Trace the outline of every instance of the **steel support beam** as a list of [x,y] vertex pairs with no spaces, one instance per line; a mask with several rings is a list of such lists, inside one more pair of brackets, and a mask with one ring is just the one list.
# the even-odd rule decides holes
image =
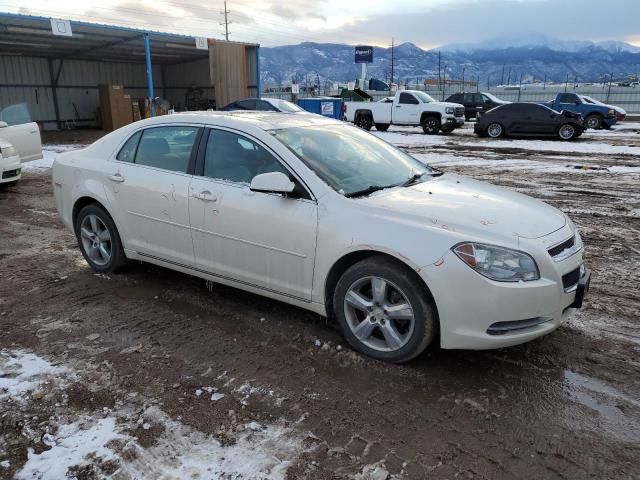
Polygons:
[[256,97],[259,98],[261,97],[261,89],[260,68],[260,46],[256,46],[256,75],[257,93]]
[[[60,115],[59,104],[57,94],[57,79],[54,74],[53,59],[48,59],[48,63],[51,85],[53,103],[56,121],[57,125],[60,126]],[[60,60],[61,64],[60,64],[58,72],[58,77],[62,66],[62,60]]]
[[154,96],[153,75],[151,59],[150,45],[150,41],[149,34],[144,34],[144,43],[146,63],[147,82],[148,92],[148,96],[150,104],[150,109],[151,117],[155,116]]

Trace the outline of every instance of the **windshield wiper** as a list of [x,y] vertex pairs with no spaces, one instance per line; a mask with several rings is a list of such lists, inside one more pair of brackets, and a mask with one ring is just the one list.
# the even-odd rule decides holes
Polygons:
[[345,197],[350,198],[365,196],[370,194],[384,189],[391,188],[398,186],[399,185],[389,185],[383,186],[375,185],[371,185],[364,189],[344,194]]
[[433,170],[415,174],[406,180],[401,186],[405,187],[413,185],[417,183],[423,176],[428,174],[435,177],[443,175],[444,172],[433,169]]

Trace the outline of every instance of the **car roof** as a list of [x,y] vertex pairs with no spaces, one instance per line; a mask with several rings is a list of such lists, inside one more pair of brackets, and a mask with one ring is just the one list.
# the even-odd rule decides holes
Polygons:
[[343,124],[345,123],[314,114],[301,114],[301,112],[292,113],[259,111],[196,111],[192,112],[178,113],[168,115],[164,115],[136,122],[137,125],[143,122],[147,125],[174,123],[201,123],[214,126],[241,127],[253,126],[265,130],[275,130],[284,128],[320,125]]

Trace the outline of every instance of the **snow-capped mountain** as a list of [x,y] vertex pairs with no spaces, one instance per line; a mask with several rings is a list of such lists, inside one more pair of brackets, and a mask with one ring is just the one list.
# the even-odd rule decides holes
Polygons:
[[[394,78],[412,85],[425,79],[438,77],[438,50],[440,54],[442,74],[449,78],[461,79],[464,68],[465,79],[479,78],[480,83],[495,85],[509,81],[526,83],[535,79],[559,82],[564,82],[568,75],[571,82],[597,82],[613,73],[616,79],[640,73],[640,48],[618,41],[597,42],[560,40],[541,34],[531,33],[510,37],[500,37],[473,44],[448,45],[435,50],[424,50],[412,43],[404,43],[395,47]],[[352,45],[340,44],[325,44],[307,42],[296,45],[261,48],[261,76],[264,85],[289,85],[294,79],[298,82],[314,84],[319,80],[323,86],[328,81],[344,82],[354,80],[360,76],[360,66],[354,63],[354,50]],[[391,49],[375,47],[374,52],[374,63],[368,66],[367,77],[389,80],[391,68]]]

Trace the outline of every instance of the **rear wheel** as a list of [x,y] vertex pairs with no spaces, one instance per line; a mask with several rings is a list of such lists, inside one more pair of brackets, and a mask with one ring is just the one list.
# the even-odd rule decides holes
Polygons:
[[587,128],[594,129],[598,130],[602,128],[602,119],[599,115],[595,114],[591,114],[586,117],[585,121]]
[[116,271],[126,266],[127,262],[117,229],[108,213],[100,205],[92,204],[81,209],[76,220],[75,229],[80,249],[86,261],[93,270],[100,273],[106,273]]
[[423,119],[421,124],[424,133],[427,134],[434,135],[438,133],[441,127],[441,123],[439,118],[435,116],[428,116]]
[[501,137],[504,133],[504,129],[500,123],[493,123],[489,124],[486,130],[487,135],[492,138],[497,138]]
[[370,116],[366,114],[359,114],[356,119],[355,122],[356,126],[357,126],[367,131],[371,130],[373,124],[372,120]]
[[576,133],[576,129],[573,125],[569,124],[562,124],[558,130],[558,135],[561,140],[570,140],[577,136]]
[[415,273],[388,258],[380,257],[371,257],[355,264],[342,275],[335,289],[333,301],[335,314],[345,338],[355,350],[379,360],[397,363],[408,361],[421,353],[431,343],[437,331],[434,309],[419,279],[415,279]]
[[388,130],[389,126],[389,124],[384,124],[376,123],[375,126],[378,131],[385,132]]

